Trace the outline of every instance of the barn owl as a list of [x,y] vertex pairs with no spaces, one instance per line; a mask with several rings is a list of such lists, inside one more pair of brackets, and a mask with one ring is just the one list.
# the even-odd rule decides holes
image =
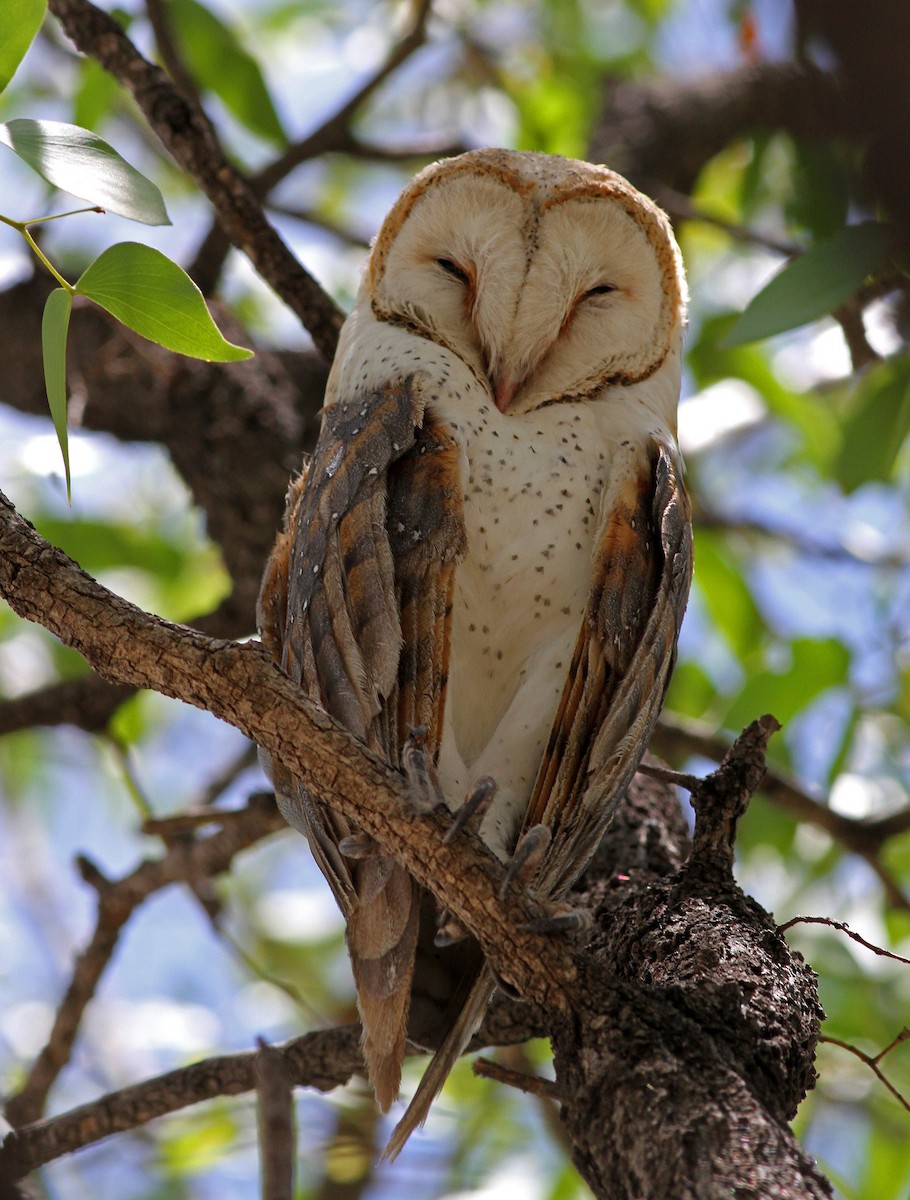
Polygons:
[[[525,831],[544,827],[549,835],[528,885],[544,901],[559,902],[588,863],[642,757],[666,691],[691,576],[691,531],[675,436],[686,289],[678,250],[664,213],[619,176],[603,167],[547,155],[486,149],[439,162],[418,174],[390,210],[375,241],[355,305],[343,328],[327,388],[321,433],[315,452],[289,493],[285,525],[266,569],[258,610],[263,640],[278,665],[314,700],[396,768],[415,758],[426,757],[423,778],[454,813],[479,780],[486,802],[478,832],[495,855],[509,861]],[[289,822],[304,833],[346,919],[368,1074],[383,1110],[397,1095],[406,1040],[439,1041],[420,1027],[427,995],[445,1008],[449,1029],[389,1147],[393,1156],[418,1124],[482,1018],[496,981],[474,943],[453,947],[453,979],[444,980],[445,952],[433,948],[432,902],[399,864],[272,762],[279,805]],[[430,962],[425,986],[414,961]]]

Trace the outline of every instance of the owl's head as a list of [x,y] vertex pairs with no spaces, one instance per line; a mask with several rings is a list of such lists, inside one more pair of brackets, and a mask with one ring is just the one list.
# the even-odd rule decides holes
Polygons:
[[400,324],[454,352],[487,385],[496,404],[503,412],[524,412],[555,401],[594,398],[610,385],[629,385],[650,378],[670,357],[676,362],[685,315],[685,283],[679,252],[666,215],[621,177],[601,166],[544,154],[485,149],[436,163],[415,176],[386,217],[373,248],[363,290],[378,320]]

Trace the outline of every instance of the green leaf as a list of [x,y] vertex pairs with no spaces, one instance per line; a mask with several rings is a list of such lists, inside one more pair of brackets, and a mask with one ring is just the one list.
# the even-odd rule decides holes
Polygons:
[[722,722],[725,727],[739,729],[762,712],[770,712],[785,726],[823,692],[846,682],[850,659],[849,652],[841,642],[832,638],[819,639],[798,638],[791,645],[791,662],[785,671],[760,671],[752,675],[727,712]]
[[695,581],[717,628],[741,664],[748,665],[760,651],[765,628],[761,615],[740,570],[736,568],[730,541],[702,528],[698,530],[695,557]]
[[115,78],[95,60],[90,58],[84,58],[79,61],[78,83],[72,94],[72,117],[77,126],[92,128],[101,127],[105,121],[110,119],[118,107],[123,94]]
[[849,298],[882,263],[888,251],[890,236],[887,227],[873,221],[843,228],[837,235],[815,245],[804,254],[792,260],[754,297],[722,344],[727,348],[766,338],[823,317]]
[[229,110],[244,126],[272,143],[282,146],[287,145],[287,138],[275,109],[259,65],[244,47],[235,32],[221,21],[211,10],[194,0],[169,0],[168,11],[183,54],[193,76],[207,90],[218,96]]
[[209,361],[237,361],[251,357],[251,351],[228,342],[222,337],[209,312],[201,292],[183,270],[160,252],[142,244],[127,242],[112,246],[91,263],[77,282],[76,291],[94,301],[131,329],[152,341],[174,351]]
[[42,350],[46,391],[50,410],[64,464],[68,500],[71,500],[71,474],[68,453],[66,367],[66,345],[69,320],[72,307],[72,295],[62,287],[51,292],[45,304],[42,321]]
[[819,468],[827,469],[840,444],[840,433],[837,419],[830,407],[816,392],[797,393],[785,387],[771,368],[765,348],[757,345],[729,347],[725,335],[731,327],[733,319],[728,313],[705,319],[697,340],[690,348],[687,362],[700,387],[707,387],[718,380],[729,377],[742,379],[758,391],[770,410],[800,433],[803,453]]
[[903,360],[892,360],[880,364],[859,379],[850,411],[842,426],[842,445],[833,467],[834,477],[848,493],[870,481],[887,481],[891,479],[899,456],[910,432],[910,364]]
[[4,0],[3,17],[0,23],[0,91],[4,90],[9,83],[41,26],[46,12],[46,0]]
[[4,143],[43,178],[53,185],[110,212],[149,225],[171,224],[160,191],[154,184],[129,164],[107,143],[90,131],[67,123],[19,118],[0,125],[0,142]]

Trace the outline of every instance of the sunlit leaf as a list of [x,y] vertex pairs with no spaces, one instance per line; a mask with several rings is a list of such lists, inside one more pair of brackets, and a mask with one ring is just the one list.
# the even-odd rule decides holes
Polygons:
[[155,185],[123,159],[117,151],[95,134],[78,126],[60,122],[19,118],[0,125],[0,141],[11,149],[43,178],[55,186],[108,211],[148,225],[165,225],[170,223],[160,191]]
[[251,351],[228,342],[221,335],[211,316],[200,291],[182,269],[157,250],[137,243],[128,242],[115,245],[103,252],[86,270],[76,284],[76,291],[93,300],[127,326],[157,344],[192,357],[213,361],[238,361],[251,356]]
[[46,10],[46,0],[4,0],[2,18],[0,22],[0,91],[6,88],[41,26]]
[[731,347],[762,339],[801,326],[826,315],[849,298],[885,260],[891,235],[886,227],[873,221],[845,228],[833,237],[818,243],[805,253],[790,261],[752,300],[724,342],[724,346]]
[[771,412],[780,417],[801,436],[800,452],[821,469],[827,469],[841,444],[838,420],[830,405],[813,391],[797,392],[785,386],[772,369],[765,347],[756,345],[730,346],[725,337],[736,319],[731,315],[723,314],[704,321],[698,338],[689,351],[688,364],[702,388],[724,378],[731,377],[742,379],[756,389]]
[[45,304],[42,320],[42,348],[45,384],[49,407],[63,459],[65,473],[67,496],[71,499],[71,477],[68,450],[67,418],[66,359],[67,334],[72,304],[72,294],[63,288],[57,288],[50,293]]
[[168,11],[183,55],[193,76],[199,84],[219,97],[231,113],[246,127],[267,140],[280,145],[286,144],[287,139],[276,111],[259,65],[230,27],[223,23],[215,13],[195,0],[169,0]]
[[883,362],[858,380],[851,409],[843,424],[841,450],[833,466],[834,476],[845,490],[849,492],[870,481],[890,480],[902,448],[910,434],[910,364],[905,359]]

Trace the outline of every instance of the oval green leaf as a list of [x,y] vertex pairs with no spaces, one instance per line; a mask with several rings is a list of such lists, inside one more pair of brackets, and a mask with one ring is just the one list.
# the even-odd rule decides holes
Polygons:
[[76,291],[94,301],[128,327],[146,338],[171,350],[208,361],[236,361],[251,357],[251,351],[228,342],[222,337],[209,312],[201,292],[183,270],[159,251],[139,243],[125,242],[112,246],[101,254],[85,271],[76,284]]
[[729,348],[762,339],[803,325],[827,315],[847,300],[883,262],[889,249],[890,237],[887,227],[873,221],[843,228],[838,234],[815,245],[804,254],[790,261],[751,301],[729,334],[719,345]]
[[287,138],[273,103],[259,65],[246,49],[237,34],[208,8],[194,0],[169,0],[168,13],[180,43],[180,48],[193,75],[204,88],[217,95],[231,113],[252,132],[279,146],[287,145]]
[[46,391],[51,415],[63,458],[68,501],[71,498],[71,477],[68,453],[66,372],[66,346],[69,320],[72,307],[72,294],[61,287],[51,292],[45,304],[42,320],[42,340],[43,362]]
[[41,26],[46,12],[46,0],[5,0],[3,8],[3,17],[0,23],[0,92],[6,88]]
[[0,125],[0,142],[4,143],[43,178],[53,185],[110,212],[149,225],[167,225],[170,221],[160,191],[154,184],[129,164],[107,143],[90,131],[67,123],[19,118]]

